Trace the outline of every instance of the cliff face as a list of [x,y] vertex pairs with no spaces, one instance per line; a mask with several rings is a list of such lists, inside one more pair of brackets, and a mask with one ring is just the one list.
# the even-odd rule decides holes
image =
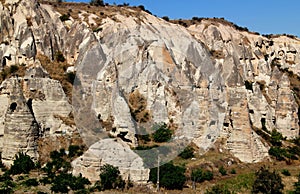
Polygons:
[[[222,146],[243,162],[257,162],[268,158],[268,145],[256,132],[263,129],[269,131],[276,129],[289,139],[299,137],[297,80],[300,75],[299,61],[300,39],[283,36],[268,38],[248,32],[238,30],[228,23],[217,20],[207,19],[185,28],[185,27],[164,21],[138,9],[110,7],[92,14],[82,10],[77,13],[75,8],[80,9],[75,5],[70,18],[62,23],[59,6],[55,10],[52,6],[31,1],[18,1],[6,0],[0,7],[0,58],[2,73],[9,67],[21,64],[26,70],[25,76],[16,75],[3,81],[0,89],[0,141],[2,149],[2,157],[7,163],[11,162],[15,153],[22,150],[38,160],[37,139],[56,136],[72,135],[79,131],[85,143],[90,149],[73,163],[75,173],[81,173],[91,179],[98,177],[99,166],[107,162],[119,166],[124,177],[129,177],[134,181],[147,181],[149,168],[155,164],[143,164],[142,156],[132,150],[138,143],[136,136],[143,129],[151,128],[155,123],[166,123],[175,132],[171,141],[171,149],[174,155],[165,157],[164,161],[171,159],[189,143],[194,142],[203,153],[219,139],[223,140]],[[41,55],[55,61],[59,55],[63,55],[70,67],[62,70],[66,73],[76,72],[72,95],[66,95],[66,88],[62,86],[64,80],[57,81],[42,66]],[[75,125],[71,124],[67,125],[64,121],[70,114],[74,115]],[[107,133],[119,141],[105,139]],[[162,153],[158,148],[151,151]]]

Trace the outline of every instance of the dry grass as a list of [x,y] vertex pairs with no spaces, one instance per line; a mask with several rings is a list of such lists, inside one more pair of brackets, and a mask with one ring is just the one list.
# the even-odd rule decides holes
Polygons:
[[84,21],[88,23],[88,17],[90,14],[94,14],[98,17],[93,19],[95,20],[96,25],[91,25],[92,30],[96,31],[100,29],[98,28],[101,24],[103,19],[108,18],[110,18],[116,21],[118,20],[114,17],[119,13],[121,15],[128,17],[133,16],[137,18],[141,17],[140,16],[141,10],[139,7],[117,6],[108,5],[104,6],[94,6],[84,3],[72,3],[70,2],[56,3],[42,2],[46,4],[51,4],[57,12],[58,12],[62,15],[67,14],[65,15],[69,15],[76,21],[82,22],[81,21],[80,17],[79,19],[79,14],[82,14],[84,17]]
[[63,123],[69,126],[75,126],[75,123],[73,113],[70,113],[68,117],[64,117],[59,115],[54,115],[54,117],[59,119],[63,121]]
[[71,102],[72,96],[72,90],[73,88],[72,83],[69,82],[67,78],[67,76],[65,72],[68,67],[71,66],[71,65],[66,62],[51,61],[48,57],[40,54],[38,54],[37,57],[37,59],[39,59],[43,68],[48,72],[51,78],[59,81],[62,85],[64,91],[68,98],[69,102]]
[[145,123],[147,122],[151,119],[151,115],[149,110],[146,110],[147,105],[147,101],[145,97],[144,96],[140,94],[138,90],[135,90],[135,91],[129,94],[129,106],[132,117],[139,123]]
[[14,76],[23,77],[25,75],[26,67],[26,66],[22,64],[20,65],[21,64],[17,64],[15,65],[3,67],[5,68],[1,70],[0,75],[0,83],[6,79]]
[[[68,147],[71,145],[76,145],[83,146],[85,145],[82,139],[78,133],[75,133],[71,136],[55,136],[40,138],[38,141],[38,146],[39,160],[41,164],[44,164],[50,160],[50,152],[63,148],[68,151]],[[86,147],[85,146],[83,151],[86,151]]]

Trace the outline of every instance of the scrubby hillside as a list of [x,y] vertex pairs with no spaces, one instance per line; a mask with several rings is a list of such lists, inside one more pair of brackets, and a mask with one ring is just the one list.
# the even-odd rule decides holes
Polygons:
[[[181,164],[181,160],[176,156],[189,145],[193,145],[196,157],[191,161],[184,158],[183,162],[191,169],[209,162],[214,172],[219,167],[233,162],[237,167],[254,163],[273,161],[274,151],[270,153],[269,149],[286,149],[281,159],[294,164],[300,155],[299,149],[292,141],[299,138],[299,117],[300,93],[299,86],[300,41],[297,37],[281,35],[275,36],[262,36],[235,25],[222,19],[197,18],[187,21],[170,21],[153,16],[141,6],[137,7],[119,6],[93,6],[87,4],[5,0],[0,3],[0,61],[1,65],[0,108],[0,140],[2,161],[7,165],[12,164],[15,154],[20,151],[26,152],[31,158],[43,164],[47,162],[51,151],[69,147],[74,144],[83,145],[83,155],[72,161],[73,174],[81,174],[93,181],[99,180],[100,166],[110,164],[118,167],[123,178],[139,183],[148,182],[150,169],[157,166],[159,156],[161,165],[174,159]],[[279,147],[272,142],[272,131],[284,135],[279,141],[285,141]],[[212,149],[217,157],[208,159]]]

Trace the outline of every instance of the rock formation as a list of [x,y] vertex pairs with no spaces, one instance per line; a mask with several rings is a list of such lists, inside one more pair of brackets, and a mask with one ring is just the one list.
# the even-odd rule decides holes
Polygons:
[[[12,78],[7,78],[1,83],[0,100],[0,141],[3,160],[9,164],[18,151],[23,151],[38,160],[37,140],[42,137],[71,135],[78,131],[89,149],[84,154],[73,162],[74,173],[81,173],[92,180],[97,180],[99,172],[99,166],[108,163],[119,167],[123,176],[138,182],[145,182],[148,178],[149,167],[144,164],[141,156],[132,150],[139,145],[136,136],[142,128],[148,128],[157,123],[167,123],[175,132],[170,143],[172,152],[179,152],[189,143],[193,142],[200,148],[201,154],[214,145],[217,139],[223,139],[224,147],[243,162],[258,162],[268,158],[268,144],[257,134],[257,130],[271,131],[276,129],[289,139],[299,136],[299,120],[298,115],[299,95],[295,89],[300,75],[300,40],[295,37],[280,36],[266,37],[253,33],[239,30],[230,23],[221,19],[204,19],[195,24],[185,27],[165,21],[138,9],[126,7],[120,8],[107,8],[94,14],[83,11],[85,15],[72,10],[71,17],[66,21],[62,22],[60,8],[34,1],[20,1],[6,0],[0,4],[0,70],[4,72],[14,65],[26,67],[25,77],[16,75]],[[76,73],[72,96],[67,96],[60,81],[54,79],[42,66],[38,58],[42,56],[49,58],[49,63],[62,56],[72,66],[64,69],[65,74]],[[70,114],[74,115],[75,125],[67,125],[64,121]],[[173,158],[168,156],[165,161]]]

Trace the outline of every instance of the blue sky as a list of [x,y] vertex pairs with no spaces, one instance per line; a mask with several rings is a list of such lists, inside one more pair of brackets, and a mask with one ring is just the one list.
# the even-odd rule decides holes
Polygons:
[[[193,16],[200,17],[222,17],[242,27],[246,27],[251,31],[255,31],[264,34],[280,34],[284,33],[296,35],[300,38],[300,0],[104,0],[105,3],[113,4],[114,2],[117,4],[129,3],[131,5],[144,5],[151,13],[160,17],[165,16],[174,19],[185,18],[183,19],[192,18]],[[90,0],[72,0],[75,2],[90,2]]]

